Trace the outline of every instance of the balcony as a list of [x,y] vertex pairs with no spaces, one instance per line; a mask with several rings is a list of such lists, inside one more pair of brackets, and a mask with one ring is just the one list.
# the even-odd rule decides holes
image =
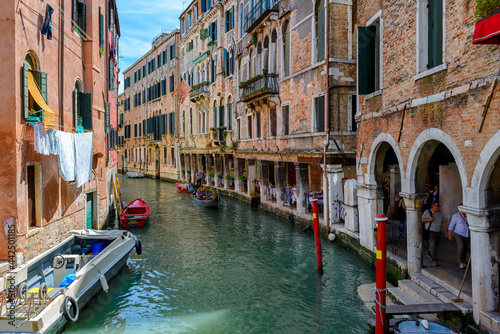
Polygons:
[[255,5],[246,16],[245,20],[244,29],[247,33],[251,33],[270,13],[274,12],[278,13],[279,9],[279,0],[261,0],[255,4]]
[[210,95],[209,88],[209,83],[208,81],[200,83],[194,86],[190,92],[190,99],[192,103],[196,103],[197,102],[205,99],[209,99]]
[[261,75],[256,76],[245,82],[240,83],[240,88],[242,91],[241,99],[248,104],[257,102],[258,101],[267,100],[273,95],[279,94],[278,81],[278,74],[268,74],[266,73]]

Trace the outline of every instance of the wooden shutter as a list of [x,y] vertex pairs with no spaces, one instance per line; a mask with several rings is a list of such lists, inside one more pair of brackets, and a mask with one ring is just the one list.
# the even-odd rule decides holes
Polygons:
[[375,42],[376,36],[376,26],[370,26],[368,27],[358,27],[358,89],[360,95],[369,94],[375,92],[375,77],[376,73],[375,68],[376,54],[375,56],[376,48]]
[[78,2],[77,0],[73,0],[72,3],[73,3],[72,8],[72,26],[75,26],[73,25],[78,24]]
[[23,115],[24,119],[28,119],[29,115],[29,97],[28,76],[28,72],[29,74],[28,66],[24,63],[23,70]]
[[225,11],[225,32],[228,32],[230,30],[229,25],[230,24],[229,15],[230,14],[229,11]]
[[78,93],[78,98],[80,114],[83,119],[83,126],[85,130],[92,130],[92,94],[90,93]]
[[105,133],[108,134],[110,133],[111,126],[110,125],[110,104],[109,102],[105,102],[104,104],[105,110]]
[[32,71],[33,76],[42,96],[45,101],[47,101],[47,74],[43,72],[37,71]]
[[317,61],[320,61],[325,59],[325,14],[324,1],[320,1],[317,10]]
[[206,12],[207,8],[206,7],[206,0],[201,0],[201,11],[202,13]]
[[228,76],[228,53],[226,49],[224,49],[223,66],[223,73],[225,77]]
[[102,47],[104,46],[104,17],[101,13],[101,9],[99,7],[99,46]]
[[438,66],[442,64],[443,42],[443,0],[429,0],[428,3],[428,69]]
[[234,27],[234,4],[231,8],[231,14],[230,12],[231,18],[230,16],[231,22],[231,29],[235,28]]
[[323,96],[316,98],[316,103],[317,123],[316,125],[317,129],[315,129],[319,132],[324,132],[325,130],[325,98],[326,97]]
[[228,104],[228,127],[227,125],[228,130],[232,130],[232,109],[233,105],[232,104]]
[[[74,90],[74,120],[75,128],[76,128],[81,124],[78,124],[79,110],[79,105],[80,107],[79,100],[79,95],[77,90]],[[126,99],[125,102],[125,111],[127,110],[126,103]]]
[[201,29],[200,32],[200,38],[201,40],[205,40],[207,36],[207,30],[205,29]]

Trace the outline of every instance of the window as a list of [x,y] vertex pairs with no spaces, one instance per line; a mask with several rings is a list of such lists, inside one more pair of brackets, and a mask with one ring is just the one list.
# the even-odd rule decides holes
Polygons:
[[209,27],[209,35],[211,39],[211,41],[214,41],[214,43],[217,39],[217,20],[216,20],[210,24]]
[[227,108],[228,108],[228,123],[227,128],[228,130],[232,130],[233,126],[232,127],[233,119],[233,105],[231,97],[229,97],[229,100]]
[[184,34],[185,32],[185,28],[184,21],[181,21],[181,34]]
[[282,107],[282,135],[289,135],[290,133],[290,128],[289,109],[289,105],[286,105]]
[[[75,84],[74,93],[74,120],[75,128],[82,128],[85,130],[92,130],[92,98],[91,93],[83,93],[83,85],[78,79]],[[128,98],[126,103],[130,103]]]
[[212,116],[213,126],[214,128],[217,127],[217,103],[218,102],[214,101],[213,112],[213,118]]
[[287,20],[284,25],[283,32],[283,72],[284,76],[286,76],[290,75],[290,30],[289,23]]
[[352,96],[348,96],[348,131],[357,131],[357,124],[355,118],[356,113],[357,109],[357,96],[353,95]]
[[216,66],[216,62],[215,58],[212,58],[211,61],[211,66],[210,70],[211,74],[211,83],[215,82],[215,76]]
[[41,167],[40,163],[35,165],[26,165],[26,180],[28,219],[28,226],[33,227],[42,226],[42,216],[40,211],[42,207],[42,178]]
[[104,16],[101,12],[101,7],[99,7],[99,50],[101,55],[104,55]]
[[221,127],[225,126],[225,118],[224,101],[222,100],[220,101],[219,110],[219,127]]
[[418,8],[417,13],[418,34],[417,39],[417,48],[418,52],[417,57],[417,64],[419,73],[432,69],[444,63],[444,32],[445,26],[443,18],[443,0],[417,0],[417,4]]
[[275,107],[270,109],[270,135],[271,137],[275,137],[276,135],[277,122],[276,115],[276,109]]
[[138,129],[137,124],[134,124],[134,137],[138,137],[138,130],[137,132]]
[[249,79],[253,77],[253,49],[251,49],[249,54],[248,71],[249,75],[248,77]]
[[226,33],[234,28],[234,5],[232,8],[227,11],[225,11],[225,31]]
[[250,139],[252,138],[253,132],[252,115],[248,115],[247,117],[248,137]]
[[146,65],[144,65],[143,68],[142,73],[143,71],[143,78],[147,77],[146,76]]
[[193,135],[193,113],[191,108],[190,113],[190,135]]
[[243,4],[241,4],[240,7],[240,13],[239,22],[240,20],[239,29],[239,35],[240,39],[242,38],[243,34],[243,25],[244,17]]
[[380,16],[378,16],[371,25],[358,28],[358,88],[359,94],[370,94],[381,89],[382,80],[381,79],[382,73],[381,68],[382,62],[381,31]]
[[261,114],[262,113],[258,112],[256,114],[256,138],[261,138]]
[[38,70],[38,64],[36,60],[35,55],[29,52],[26,56],[23,66],[23,115],[24,119],[28,119],[31,116],[38,117],[43,121],[44,116],[42,107],[35,100],[30,89],[29,84],[30,80],[34,80],[35,85],[43,100],[44,101],[38,100],[39,103],[42,104],[47,101],[47,74]]
[[78,33],[83,37],[85,36],[86,28],[86,6],[83,2],[82,0],[73,0],[72,13],[72,23],[73,27],[77,33]]
[[320,61],[325,59],[325,7],[324,0],[317,0],[315,6],[315,41],[316,61]]
[[185,136],[186,119],[185,118],[185,111],[183,111],[182,122],[182,135]]
[[171,165],[174,166],[175,166],[175,153],[174,148],[171,148]]
[[325,130],[325,96],[319,96],[321,97],[314,98],[314,104],[313,125],[313,132],[324,132]]
[[190,13],[189,16],[189,27],[192,27],[193,18],[192,17],[192,13]]
[[241,138],[241,120],[239,117],[237,120],[237,140],[240,140]]

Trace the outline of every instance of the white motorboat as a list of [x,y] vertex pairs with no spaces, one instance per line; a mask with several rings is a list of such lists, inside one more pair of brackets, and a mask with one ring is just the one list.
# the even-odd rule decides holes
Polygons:
[[85,307],[100,290],[108,291],[108,281],[114,277],[124,266],[132,249],[135,248],[138,255],[142,253],[141,243],[134,235],[127,231],[115,230],[79,230],[70,232],[71,236],[61,243],[23,265],[5,274],[0,280],[0,287],[2,291],[0,303],[0,332],[19,333],[58,333],[69,323],[77,321],[81,309]]

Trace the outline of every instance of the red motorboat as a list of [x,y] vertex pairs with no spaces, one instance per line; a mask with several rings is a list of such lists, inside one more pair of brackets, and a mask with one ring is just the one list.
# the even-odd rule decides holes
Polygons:
[[140,199],[136,199],[124,208],[120,215],[120,221],[123,227],[127,228],[128,227],[141,227],[148,221],[150,213],[150,209],[148,205],[144,201]]
[[177,186],[177,191],[180,192],[185,193],[189,193],[188,186],[189,188],[189,184],[187,183],[175,183],[176,188]]

